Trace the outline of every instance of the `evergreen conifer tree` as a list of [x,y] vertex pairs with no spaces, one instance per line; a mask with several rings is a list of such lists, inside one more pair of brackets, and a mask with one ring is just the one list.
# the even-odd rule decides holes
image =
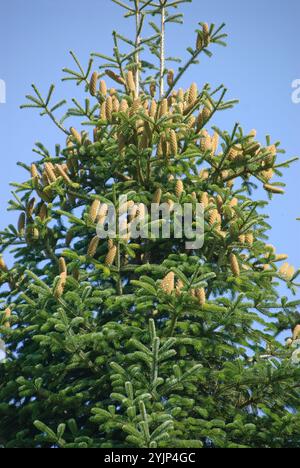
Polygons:
[[[30,167],[20,162],[26,172],[25,183],[15,183],[9,209],[18,212],[19,220],[1,233],[1,344],[7,355],[0,365],[0,445],[5,448],[41,447],[86,448],[267,448],[300,447],[299,386],[300,371],[298,353],[300,335],[298,302],[279,295],[279,286],[283,281],[295,296],[299,273],[268,242],[269,227],[265,201],[255,201],[253,192],[262,186],[271,198],[284,193],[284,183],[272,181],[293,161],[282,161],[280,144],[267,137],[265,144],[258,143],[255,130],[247,134],[237,123],[229,132],[213,126],[214,114],[231,108],[236,102],[227,100],[224,86],[213,89],[207,84],[200,90],[195,82],[186,90],[180,89],[180,80],[202,53],[210,57],[216,45],[226,45],[224,27],[199,23],[193,46],[188,48],[188,57],[176,71],[168,68],[171,59],[165,52],[167,25],[183,21],[178,9],[186,0],[114,0],[136,26],[135,38],[126,38],[114,30],[112,57],[93,52],[86,70],[72,51],[76,69],[64,69],[64,80],[81,85],[86,95],[82,102],[75,100],[60,119],[56,113],[66,102],[52,103],[54,85],[45,99],[35,85],[24,107],[37,109],[48,116],[65,136],[53,153],[38,142],[35,149],[38,158]],[[138,220],[150,223],[140,204],[149,206],[152,202],[168,204],[171,213],[175,203],[202,203],[205,210],[204,247],[188,251],[184,239],[169,238],[132,239],[119,231],[116,239],[99,240],[95,227],[105,223],[108,205],[114,203],[120,215],[130,207],[129,218],[124,220],[124,230]],[[285,346],[279,338],[280,333],[292,329],[293,335]],[[11,268],[6,267],[6,251],[12,252],[15,260]],[[126,206],[120,206],[119,199],[123,194],[128,200]],[[154,30],[150,37],[145,36],[145,26]]]

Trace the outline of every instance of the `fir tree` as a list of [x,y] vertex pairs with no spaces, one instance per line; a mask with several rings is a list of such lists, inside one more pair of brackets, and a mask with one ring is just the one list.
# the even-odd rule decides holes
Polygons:
[[[9,209],[18,212],[19,222],[1,232],[1,340],[7,356],[0,364],[0,443],[2,447],[151,448],[241,448],[291,448],[300,446],[299,385],[300,374],[298,352],[300,333],[298,307],[300,303],[279,295],[279,286],[282,282],[296,295],[298,272],[268,242],[267,202],[254,200],[254,191],[262,186],[271,198],[284,193],[283,182],[272,182],[293,160],[282,162],[280,144],[267,137],[265,145],[257,142],[255,130],[248,134],[237,124],[228,132],[212,126],[215,113],[229,109],[236,103],[227,100],[224,86],[213,89],[207,84],[200,90],[194,82],[187,91],[179,88],[182,77],[203,53],[210,57],[216,45],[226,45],[224,27],[199,23],[194,46],[188,48],[188,57],[176,71],[167,67],[171,60],[165,53],[167,25],[183,21],[177,7],[189,0],[115,0],[136,26],[135,38],[126,38],[114,30],[112,57],[93,52],[86,70],[72,51],[76,69],[64,69],[64,80],[82,85],[87,95],[82,103],[75,100],[60,119],[56,112],[65,102],[52,103],[54,85],[45,99],[35,85],[24,107],[35,108],[49,117],[65,135],[64,142],[50,151],[39,142],[35,149],[38,158],[30,167],[21,163],[27,173],[25,183],[16,183]],[[117,205],[120,195],[127,195],[129,205],[167,202],[171,212],[174,203],[202,203],[205,209],[204,247],[187,251],[183,239],[131,239],[118,233],[117,239],[100,240],[96,235],[96,225],[104,224],[108,203]],[[143,217],[143,209],[132,210],[125,227]],[[279,338],[280,332],[292,329],[293,335],[284,346]],[[11,269],[5,263],[6,250],[13,253],[15,261]],[[144,35],[146,25],[154,30],[149,38]],[[93,64],[100,58],[99,69]]]

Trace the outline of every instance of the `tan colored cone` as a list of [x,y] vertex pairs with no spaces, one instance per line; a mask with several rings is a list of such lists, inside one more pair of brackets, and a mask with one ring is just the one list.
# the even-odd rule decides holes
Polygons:
[[102,204],[99,209],[98,215],[96,220],[98,224],[103,225],[107,216],[108,212],[108,205],[106,204]]
[[75,141],[78,145],[81,145],[82,141],[82,137],[80,133],[73,127],[71,127],[70,131]]
[[181,295],[182,291],[182,290],[184,287],[184,285],[182,281],[180,280],[178,280],[176,284],[176,295],[179,296]]
[[6,328],[10,328],[10,321],[12,313],[11,309],[9,307],[5,309],[4,314],[4,327]]
[[169,272],[162,281],[161,283],[161,287],[166,294],[170,294],[174,291],[175,287],[175,275],[173,272]]
[[108,243],[108,250],[110,251],[114,246],[114,241],[112,239],[108,239],[107,245]]
[[101,80],[100,83],[100,88],[99,86],[100,92],[103,96],[105,96],[107,95],[107,86],[105,81],[103,80]]
[[300,324],[298,325],[297,325],[293,331],[293,341],[295,341],[299,339],[300,339]]
[[170,143],[171,153],[176,156],[178,152],[178,147],[177,136],[175,130],[172,129],[170,132]]
[[55,168],[56,168],[59,174],[64,180],[68,185],[72,185],[72,182],[70,178],[66,172],[61,165],[56,164]]
[[97,92],[97,88],[98,74],[97,72],[94,72],[91,77],[90,83],[89,86],[90,93],[92,96],[96,96]]
[[64,258],[62,257],[60,257],[59,260],[59,270],[60,274],[63,273],[67,273],[67,266]]
[[204,130],[200,139],[200,148],[203,153],[207,152],[208,151],[212,151],[212,140],[210,136],[206,130]]
[[114,113],[118,113],[120,108],[120,103],[116,96],[113,96],[113,111]]
[[150,113],[149,113],[151,118],[154,119],[156,117],[157,111],[157,102],[153,99],[151,102],[150,109]]
[[45,163],[45,171],[49,181],[52,183],[56,182],[57,178],[51,164],[47,163]]
[[245,244],[246,242],[246,236],[243,234],[239,236],[239,241],[241,244]]
[[160,204],[162,196],[162,190],[159,188],[158,188],[155,193],[153,198],[152,203],[156,204]]
[[113,100],[111,96],[109,96],[106,98],[105,107],[106,117],[108,121],[110,121],[112,120],[113,104]]
[[105,265],[107,266],[112,266],[116,258],[117,254],[117,247],[115,246],[113,246],[109,251],[105,259]]
[[291,281],[294,276],[296,271],[294,267],[293,266],[289,266],[289,267],[286,274],[288,280]]
[[232,272],[235,277],[239,277],[240,275],[240,268],[238,260],[235,254],[231,254],[230,257],[230,264]]
[[221,212],[223,207],[223,200],[221,196],[219,195],[218,194],[216,198],[216,202],[218,209],[218,211]]
[[130,108],[129,113],[131,117],[136,115],[141,109],[141,103],[140,99],[135,99],[133,102],[131,107]]
[[214,132],[212,139],[212,151],[214,155],[217,151],[219,144],[219,134],[216,132]]
[[205,192],[201,195],[200,202],[201,203],[202,203],[205,209],[208,207],[209,203],[209,197],[207,192]]
[[119,112],[127,113],[125,112],[127,112],[129,108],[128,103],[126,99],[122,99],[120,105]]
[[209,177],[209,171],[205,169],[204,169],[202,170],[201,170],[199,174],[199,178],[204,181],[208,179]]
[[211,210],[209,216],[209,224],[212,226],[217,223],[218,227],[216,228],[220,229],[222,221],[221,217],[217,209],[213,209],[215,210]]
[[106,75],[117,83],[122,85],[126,84],[125,80],[120,76],[116,74],[116,73],[111,70],[107,69],[108,70],[105,70]]
[[95,236],[91,241],[88,247],[87,256],[93,258],[95,255],[96,254],[99,243],[100,240],[98,236]]
[[102,203],[98,200],[94,200],[90,208],[89,217],[89,218],[92,223],[95,223],[98,215],[101,204]]
[[196,43],[196,50],[202,50],[204,44],[203,42],[202,35],[199,33],[198,32]]
[[32,179],[38,180],[39,178],[39,173],[35,164],[32,164],[31,167],[31,175]]
[[192,105],[197,101],[198,95],[198,88],[196,83],[193,83],[190,88],[189,91],[188,99],[188,103]]
[[206,22],[203,26],[203,38],[205,47],[207,47],[210,43],[210,41],[209,26]]
[[254,242],[254,237],[253,233],[247,233],[245,236],[245,240],[248,245],[252,246]]
[[182,195],[184,191],[184,185],[182,180],[178,180],[176,183],[175,190],[175,194],[177,198],[180,198]]
[[238,206],[238,199],[234,197],[230,202],[230,207],[234,207]]
[[279,271],[279,275],[284,279],[288,281],[291,281],[295,273],[295,268],[288,263],[284,263],[281,267]]
[[134,78],[133,73],[132,71],[128,71],[126,78],[126,81],[128,89],[130,92],[135,93],[136,91],[136,87]]
[[101,105],[100,112],[100,116],[101,120],[107,121],[105,120],[107,120],[106,109],[106,101],[104,101]]
[[206,303],[206,293],[204,288],[198,288],[200,289],[196,289],[195,294],[196,292],[196,296],[199,302],[200,307],[201,306],[204,306]]
[[160,117],[162,117],[168,114],[169,107],[168,102],[168,100],[167,99],[163,99],[160,104]]
[[66,278],[62,275],[61,275],[56,286],[53,295],[54,293],[54,297],[58,299],[63,295],[66,283]]

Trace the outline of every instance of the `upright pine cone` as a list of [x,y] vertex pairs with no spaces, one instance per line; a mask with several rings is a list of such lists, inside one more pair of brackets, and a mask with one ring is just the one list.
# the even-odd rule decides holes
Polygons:
[[23,237],[25,228],[26,222],[26,216],[24,212],[22,212],[19,217],[18,224],[18,232],[21,237],[22,235]]
[[109,251],[110,250],[114,247],[114,241],[112,239],[108,239],[107,243]]
[[68,185],[72,185],[72,182],[70,178],[66,172],[63,166],[58,164],[56,164],[55,167],[56,168],[58,173],[64,180]]
[[155,193],[153,199],[152,203],[156,204],[160,204],[162,195],[162,190],[159,188],[158,188]]
[[55,298],[59,299],[62,295],[63,295],[66,283],[66,276],[62,274],[59,279],[57,283],[53,293]]
[[94,200],[90,208],[89,217],[89,218],[93,224],[96,220],[98,215],[101,204],[101,203],[98,199]]
[[243,234],[239,236],[239,241],[241,244],[245,244],[246,240],[246,236]]
[[240,275],[240,268],[238,260],[235,254],[231,254],[230,257],[230,264],[232,272],[235,277],[239,277]]
[[39,179],[39,173],[35,164],[32,164],[31,167],[31,171],[30,169],[32,179],[37,180]]
[[196,102],[198,95],[198,88],[196,83],[193,83],[190,88],[189,91],[188,99],[188,103],[192,105]]
[[110,121],[112,120],[113,104],[113,100],[111,96],[109,96],[106,98],[105,107],[106,117],[108,121]]
[[91,77],[90,83],[89,86],[90,93],[92,96],[96,96],[97,92],[97,88],[98,74],[97,72],[94,72]]
[[175,194],[177,198],[180,198],[184,191],[184,185],[182,180],[178,180],[176,183],[175,190]]
[[12,313],[10,308],[8,306],[4,312],[4,327],[6,328],[10,328],[10,321]]
[[167,82],[170,88],[173,84],[174,80],[174,70],[169,70],[167,77]]
[[70,132],[74,139],[78,145],[81,145],[82,141],[82,137],[80,133],[73,127],[71,127]]
[[157,111],[157,103],[154,98],[152,101],[151,101],[149,114],[152,119],[154,119],[156,117]]
[[183,287],[184,289],[184,285],[182,281],[183,280],[178,280],[176,284],[176,295],[179,296],[181,295],[182,291]]
[[219,144],[219,134],[216,132],[214,132],[214,134],[212,138],[212,151],[214,155],[217,151]]
[[203,47],[203,41],[202,34],[198,33],[196,43],[196,50],[198,51],[202,49]]
[[207,47],[210,43],[210,31],[209,26],[206,22],[204,25],[203,23],[203,38],[205,47]]
[[200,203],[202,203],[205,209],[206,208],[207,208],[209,204],[209,197],[207,192],[205,192],[201,195],[200,199]]
[[169,107],[168,102],[168,100],[167,99],[163,99],[160,104],[160,117],[162,117],[168,114]]
[[56,182],[57,178],[53,169],[53,166],[49,163],[45,163],[45,171],[48,178],[50,182],[51,183],[52,183]]
[[170,132],[170,143],[171,153],[176,156],[178,152],[178,147],[177,136],[175,130],[172,129]]
[[100,88],[99,86],[100,92],[103,95],[101,96],[106,96],[107,94],[107,86],[105,81],[103,80],[101,80],[100,83]]
[[48,208],[46,203],[43,203],[39,210],[38,216],[39,216],[42,221],[45,221],[47,219],[48,215]]
[[98,236],[95,236],[91,241],[88,247],[87,255],[92,258],[94,257],[97,251],[97,250],[99,243],[100,240]]
[[200,306],[204,306],[206,303],[206,293],[204,288],[200,288],[195,291],[197,299],[198,299]]
[[245,240],[248,245],[252,246],[254,242],[254,237],[253,233],[247,233],[245,236]]
[[130,92],[135,93],[136,91],[136,87],[134,78],[133,73],[132,71],[128,71],[126,78],[126,81],[128,89]]
[[113,246],[109,251],[105,259],[105,265],[107,266],[112,266],[116,258],[117,254],[117,247],[115,246]]
[[154,82],[153,81],[150,85],[150,93],[151,97],[153,97],[154,98],[156,94],[156,83]]
[[121,112],[126,113],[128,109],[129,108],[128,103],[126,99],[122,99],[120,105],[119,112]]
[[4,257],[0,257],[0,269],[1,271],[6,273],[7,271],[8,273],[8,269],[6,264],[3,258]]
[[173,272],[169,272],[162,281],[161,283],[161,287],[166,294],[170,294],[174,291],[175,287],[175,275]]
[[64,258],[62,257],[60,257],[59,260],[59,270],[60,274],[63,273],[67,274],[67,266]]
[[293,340],[295,341],[299,339],[300,339],[300,324],[298,325],[297,325],[293,331]]

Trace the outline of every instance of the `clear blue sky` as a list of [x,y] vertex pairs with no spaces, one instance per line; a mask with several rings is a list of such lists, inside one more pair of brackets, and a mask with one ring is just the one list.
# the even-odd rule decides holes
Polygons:
[[[293,104],[291,98],[291,82],[300,77],[299,34],[300,0],[254,0],[241,2],[237,0],[194,0],[193,4],[184,6],[185,25],[172,27],[167,38],[169,53],[182,56],[187,46],[195,43],[194,30],[199,20],[217,23],[226,22],[229,35],[229,45],[228,49],[218,48],[212,60],[205,59],[184,79],[183,86],[197,80],[200,87],[205,81],[216,85],[223,83],[230,89],[229,96],[240,99],[240,103],[234,110],[225,112],[214,122],[226,129],[231,129],[238,120],[248,131],[255,127],[261,140],[268,133],[276,140],[280,139],[289,156],[300,155],[299,133],[300,121],[300,105]],[[35,111],[20,111],[19,107],[34,81],[45,94],[51,81],[57,84],[56,96],[71,98],[74,94],[72,85],[60,83],[62,67],[72,65],[67,51],[73,49],[84,63],[92,50],[110,54],[112,45],[111,30],[116,29],[123,33],[130,33],[131,21],[123,19],[121,9],[108,0],[1,0],[0,59],[0,78],[5,80],[7,87],[7,103],[0,106],[1,204],[0,228],[16,220],[16,214],[6,212],[10,181],[22,181],[25,172],[16,166],[18,159],[28,163],[36,158],[31,150],[36,141],[41,141],[52,150],[56,142],[63,142],[63,136],[45,116],[42,120]],[[291,263],[300,267],[300,253],[299,244],[300,224],[294,220],[300,213],[299,195],[300,162],[287,172],[286,181],[288,185],[286,197],[276,197],[268,210],[273,228],[270,241],[278,247],[278,253],[289,253]],[[80,92],[76,88],[75,95],[80,96]]]

